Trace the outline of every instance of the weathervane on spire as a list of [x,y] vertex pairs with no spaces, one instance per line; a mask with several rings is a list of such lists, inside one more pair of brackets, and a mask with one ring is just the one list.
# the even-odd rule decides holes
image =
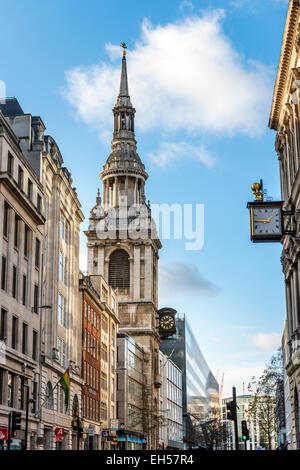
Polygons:
[[125,42],[123,42],[119,45],[123,48],[123,56],[127,55],[126,54],[126,52],[127,46]]

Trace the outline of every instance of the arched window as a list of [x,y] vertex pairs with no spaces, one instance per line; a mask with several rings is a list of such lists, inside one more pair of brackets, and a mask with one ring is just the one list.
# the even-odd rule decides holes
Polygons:
[[129,256],[127,252],[121,249],[118,249],[112,253],[110,257],[109,268],[109,284],[114,288],[126,288],[130,287],[130,275]]
[[54,408],[53,388],[50,381],[48,381],[46,386],[45,397],[45,408],[50,409],[48,410],[53,410]]

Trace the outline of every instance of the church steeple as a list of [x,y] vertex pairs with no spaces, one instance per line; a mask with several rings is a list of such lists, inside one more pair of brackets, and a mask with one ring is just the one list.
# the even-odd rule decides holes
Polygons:
[[100,175],[103,182],[103,202],[106,207],[111,206],[118,207],[126,198],[128,207],[129,205],[145,203],[144,185],[148,176],[144,166],[137,152],[134,128],[135,109],[132,105],[129,94],[126,58],[126,44],[122,42],[123,53],[121,69],[120,85],[119,94],[115,106],[112,111],[114,116],[114,127],[112,145],[112,151],[106,162]]

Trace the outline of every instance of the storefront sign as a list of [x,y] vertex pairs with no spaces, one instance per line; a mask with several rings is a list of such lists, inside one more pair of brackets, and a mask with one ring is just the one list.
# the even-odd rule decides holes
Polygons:
[[110,428],[112,430],[118,430],[119,426],[119,420],[117,419],[111,419],[111,423]]
[[3,441],[7,440],[8,438],[8,428],[2,428],[4,427],[0,428],[0,440]]
[[64,438],[65,432],[64,428],[56,428],[54,432],[55,434],[56,440],[58,441],[62,441]]

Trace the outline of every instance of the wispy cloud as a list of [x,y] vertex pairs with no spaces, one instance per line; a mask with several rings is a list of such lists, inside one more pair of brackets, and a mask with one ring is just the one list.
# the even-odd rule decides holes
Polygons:
[[219,293],[220,289],[211,281],[205,278],[200,272],[198,268],[195,264],[190,264],[179,262],[171,262],[167,263],[160,263],[159,270],[159,284],[160,294],[164,297],[184,292],[185,294],[189,293],[197,295],[211,296]]
[[278,333],[259,333],[251,337],[251,339],[254,345],[261,349],[266,350],[274,350],[280,346],[281,340],[281,335]]
[[[216,135],[229,135],[240,133],[254,136],[264,128],[272,89],[268,69],[262,64],[242,59],[227,35],[222,31],[223,10],[213,10],[201,16],[193,15],[172,23],[161,25],[153,25],[147,20],[143,21],[141,35],[127,55],[131,96],[137,111],[136,127],[140,131],[161,130],[165,133],[183,131],[187,133],[206,133]],[[63,92],[66,99],[71,103],[78,117],[98,130],[102,137],[110,140],[112,129],[112,118],[111,109],[115,102],[119,84],[120,60],[116,63],[115,58],[120,56],[119,46],[110,44],[106,46],[110,59],[88,67],[80,66],[66,72],[66,86]]]
[[161,142],[159,147],[156,151],[148,153],[148,156],[153,163],[158,166],[164,168],[168,166],[169,164],[179,160],[184,161],[188,159],[198,161],[205,165],[206,167],[211,168],[216,160],[202,144],[198,146],[192,145],[186,142]]

